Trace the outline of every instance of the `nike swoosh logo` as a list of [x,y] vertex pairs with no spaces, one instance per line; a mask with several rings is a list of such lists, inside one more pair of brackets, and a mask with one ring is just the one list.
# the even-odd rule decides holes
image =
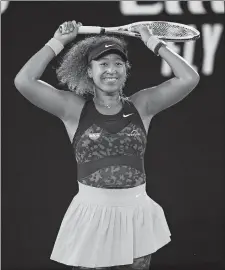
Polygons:
[[114,46],[112,45],[105,45],[106,49],[108,47]]
[[123,113],[123,117],[127,117],[133,114],[134,113],[131,113],[126,115],[124,114]]

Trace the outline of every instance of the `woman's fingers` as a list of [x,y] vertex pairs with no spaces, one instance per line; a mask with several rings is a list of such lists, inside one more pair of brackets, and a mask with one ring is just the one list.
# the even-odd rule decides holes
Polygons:
[[69,31],[73,31],[74,29],[75,28],[73,23],[71,22],[73,21],[69,21],[68,24],[68,29]]
[[72,21],[67,21],[61,24],[54,34],[54,38],[55,38],[61,42],[64,46],[75,39],[78,33],[78,31],[79,25],[83,25],[80,23],[76,23],[76,21],[74,20]]
[[75,20],[73,20],[72,23],[75,28],[76,26],[77,25]]
[[144,43],[146,43],[148,40],[151,35],[152,37],[152,32],[150,28],[149,27],[145,25],[140,25],[142,26],[139,26],[138,30],[141,35],[141,37]]
[[77,36],[79,27],[83,25],[81,24],[83,23],[77,22],[74,20],[70,21],[67,21],[61,24],[55,34],[54,37],[58,39],[64,43],[62,44],[66,44],[71,41]]
[[77,26],[76,21],[74,20],[72,21],[67,21],[60,25],[60,27],[62,30],[62,34],[67,33],[73,32],[74,30]]
[[67,33],[68,29],[67,30],[68,26],[68,22],[64,22],[64,23],[60,25],[60,28],[62,32],[62,34]]

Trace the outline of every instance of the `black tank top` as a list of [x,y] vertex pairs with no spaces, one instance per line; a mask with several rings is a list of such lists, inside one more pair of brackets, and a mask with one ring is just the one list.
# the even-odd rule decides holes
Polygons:
[[147,140],[147,134],[141,118],[136,108],[130,100],[123,101],[123,106],[119,113],[112,115],[104,115],[98,112],[92,99],[86,101],[82,109],[77,130],[74,136],[72,143],[77,164],[77,169],[78,181],[86,185],[101,188],[131,188],[142,184],[146,182],[146,177],[144,167],[144,156]]

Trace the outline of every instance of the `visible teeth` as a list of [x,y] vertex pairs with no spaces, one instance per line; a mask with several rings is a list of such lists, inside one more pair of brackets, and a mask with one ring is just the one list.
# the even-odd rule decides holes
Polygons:
[[118,79],[115,78],[105,78],[105,80],[108,80],[113,81]]

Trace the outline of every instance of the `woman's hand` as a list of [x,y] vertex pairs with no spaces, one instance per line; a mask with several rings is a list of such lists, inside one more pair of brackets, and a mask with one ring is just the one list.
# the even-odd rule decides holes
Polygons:
[[139,33],[141,34],[141,38],[144,43],[146,44],[150,36],[154,35],[153,34],[150,28],[145,25],[141,25],[138,29]]
[[55,38],[61,42],[64,46],[76,38],[76,35],[77,37],[79,27],[82,25],[80,22],[76,23],[77,22],[73,20],[73,21],[64,22],[61,26],[64,28],[64,34],[62,34],[58,28],[54,35],[54,39]]

